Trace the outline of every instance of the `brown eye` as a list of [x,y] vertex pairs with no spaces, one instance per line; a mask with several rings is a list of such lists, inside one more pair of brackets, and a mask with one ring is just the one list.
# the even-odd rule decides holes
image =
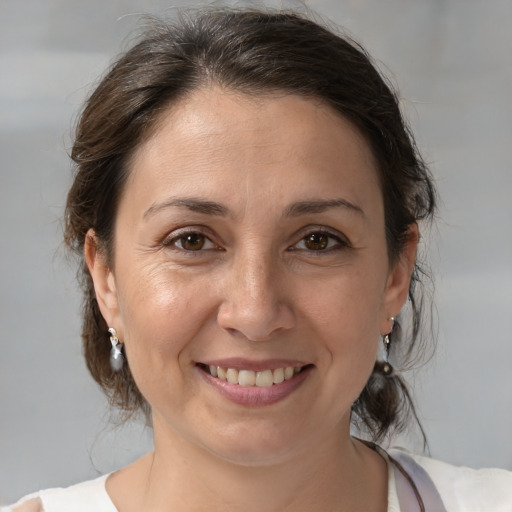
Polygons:
[[315,251],[322,250],[326,249],[328,247],[330,238],[332,238],[328,234],[320,232],[315,233],[311,233],[304,237],[304,244],[307,249]]
[[215,244],[212,241],[208,236],[199,231],[191,230],[187,231],[183,231],[175,236],[164,241],[163,243],[164,247],[168,247],[183,252],[202,252],[214,250],[219,250],[219,247]]
[[186,250],[191,251],[198,251],[202,249],[205,245],[206,241],[206,237],[200,233],[190,233],[180,237],[175,244]]
[[292,250],[299,250],[305,252],[315,252],[321,254],[327,254],[333,251],[340,251],[350,247],[349,242],[339,236],[323,230],[318,230],[316,231],[311,231],[301,238],[299,242],[290,248]]

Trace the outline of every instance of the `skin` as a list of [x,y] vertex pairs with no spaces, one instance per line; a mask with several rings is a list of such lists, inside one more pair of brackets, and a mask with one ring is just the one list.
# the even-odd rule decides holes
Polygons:
[[[390,317],[397,315],[406,299],[416,251],[417,234],[415,226],[399,260],[390,265],[386,246],[383,201],[374,159],[368,144],[355,127],[320,101],[291,95],[247,96],[213,87],[195,91],[164,114],[152,136],[136,151],[115,223],[115,254],[112,269],[97,249],[93,230],[87,234],[85,253],[104,320],[117,330],[137,385],[152,407],[155,451],[109,478],[106,488],[119,511],[142,510],[169,511],[218,510],[237,507],[245,511],[387,510],[387,468],[379,455],[349,436],[350,410],[372,371],[381,335],[391,331]],[[298,361],[312,368],[297,388],[278,402],[253,407],[232,402],[206,381],[196,364],[230,357],[256,362],[278,359]],[[183,234],[199,233],[201,250],[187,250]],[[312,233],[328,246],[322,250],[305,242]],[[304,202],[330,201],[321,208],[304,208]],[[190,204],[190,198],[216,203],[202,208]]]

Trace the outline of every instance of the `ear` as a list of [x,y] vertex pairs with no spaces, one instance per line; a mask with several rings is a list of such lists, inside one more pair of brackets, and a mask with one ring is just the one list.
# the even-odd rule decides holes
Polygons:
[[118,331],[118,335],[121,327],[119,319],[119,309],[118,298],[115,280],[113,272],[107,264],[106,256],[102,251],[99,246],[98,240],[94,230],[90,229],[86,234],[84,246],[84,252],[85,260],[94,284],[96,297],[101,313],[105,320],[108,326],[115,327]]
[[418,225],[416,223],[409,225],[407,240],[398,259],[390,270],[387,281],[381,313],[381,334],[387,334],[392,326],[389,321],[391,317],[396,317],[407,300],[412,273],[416,262],[416,258],[419,236]]

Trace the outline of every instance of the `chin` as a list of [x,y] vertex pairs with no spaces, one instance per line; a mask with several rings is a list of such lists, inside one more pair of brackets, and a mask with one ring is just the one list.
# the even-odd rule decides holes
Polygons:
[[249,467],[264,467],[277,464],[286,460],[287,456],[291,452],[291,448],[285,448],[282,444],[278,446],[270,445],[263,445],[256,443],[250,445],[240,443],[233,447],[226,446],[211,452],[216,457],[234,465]]
[[279,427],[275,421],[272,425],[263,425],[259,421],[258,424],[247,425],[229,426],[215,439],[210,438],[208,444],[203,445],[209,452],[219,458],[236,465],[252,467],[261,466],[266,466],[284,461],[294,452],[298,451],[306,436],[297,432],[293,432],[288,429]]

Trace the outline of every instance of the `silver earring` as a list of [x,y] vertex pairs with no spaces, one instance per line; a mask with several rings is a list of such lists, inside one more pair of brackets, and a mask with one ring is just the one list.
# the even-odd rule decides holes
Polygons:
[[389,354],[391,342],[391,336],[396,318],[392,317],[390,319],[392,323],[390,332],[386,334],[383,338],[384,349],[385,355],[385,360],[382,369],[384,375],[388,376],[393,373],[393,368],[389,361]]
[[110,363],[112,370],[116,372],[122,370],[124,362],[124,358],[122,353],[123,343],[121,343],[117,337],[117,331],[113,328],[109,328],[108,331],[110,334],[110,339],[112,346],[110,357]]

